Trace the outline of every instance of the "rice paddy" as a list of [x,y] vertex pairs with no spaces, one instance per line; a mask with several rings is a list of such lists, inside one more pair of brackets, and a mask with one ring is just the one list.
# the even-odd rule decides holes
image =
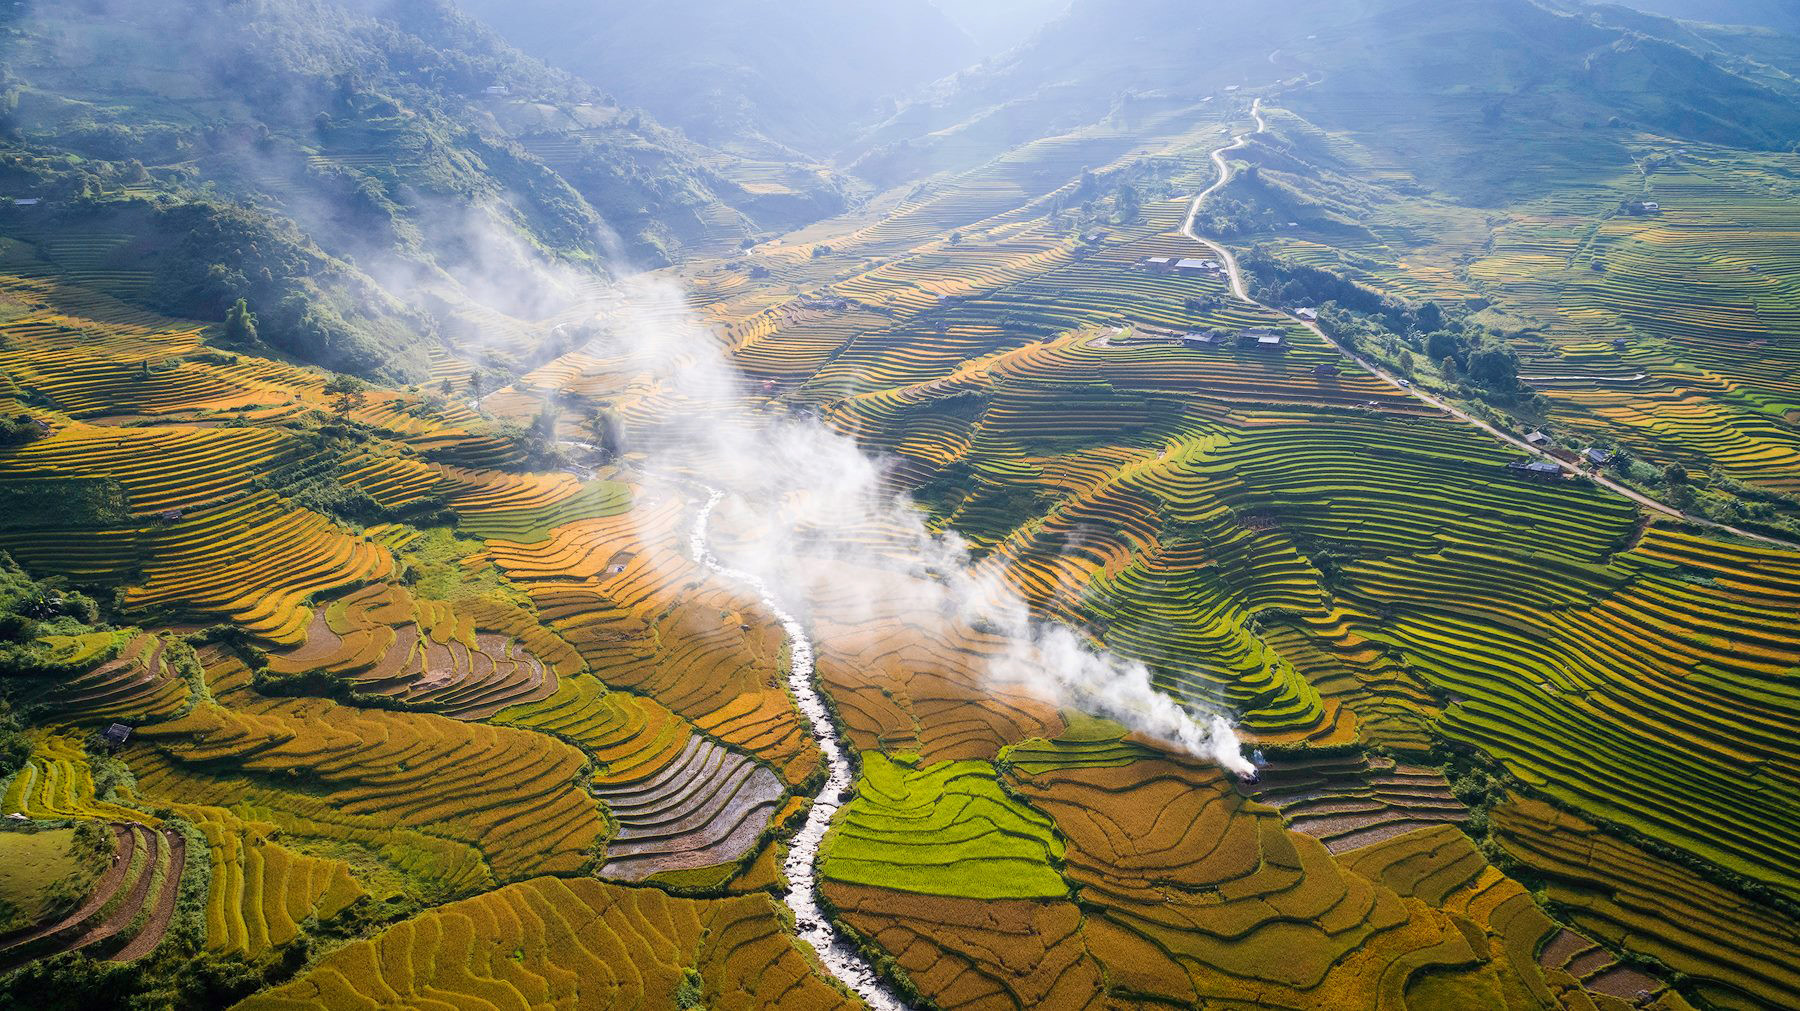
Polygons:
[[[938,137],[955,169],[780,241],[681,265],[691,304],[764,404],[806,413],[883,457],[930,527],[963,537],[976,571],[1120,658],[1145,664],[1157,689],[1195,710],[1228,712],[1264,766],[1257,784],[989,675],[1012,645],[986,624],[937,606],[921,574],[880,573],[894,600],[871,608],[862,564],[821,552],[804,612],[821,690],[861,772],[824,838],[817,870],[825,905],[901,989],[942,1008],[1134,1006],[1780,1008],[1800,999],[1791,908],[1800,900],[1800,760],[1792,731],[1800,642],[1800,555],[1675,523],[1586,481],[1525,482],[1506,468],[1518,455],[1366,371],[1293,319],[1230,299],[1220,277],[1146,269],[1147,258],[1193,252],[1180,233],[1185,199],[1148,199],[1136,217],[1072,229],[1060,216],[1081,168],[1154,155],[1181,185],[1206,182],[1208,149],[1231,110],[1184,106],[1141,137],[1098,126],[984,158]],[[164,943],[181,889],[206,884],[188,915],[206,949],[255,959],[306,950],[293,976],[240,1007],[667,1006],[679,992],[707,1007],[854,1007],[797,942],[779,903],[785,847],[823,776],[821,754],[786,680],[792,644],[763,600],[711,573],[690,550],[695,502],[642,467],[674,402],[597,343],[556,358],[471,407],[396,389],[340,410],[316,370],[211,350],[212,328],[126,306],[136,276],[107,269],[117,245],[97,236],[55,250],[61,273],[0,260],[0,286],[22,308],[0,325],[0,397],[44,419],[43,436],[0,451],[0,481],[82,506],[0,525],[0,546],[30,570],[115,594],[131,628],[44,641],[65,674],[6,682],[41,718],[0,806],[33,822],[103,824],[118,857],[72,908],[0,940],[6,966],[60,950],[132,960]],[[1276,252],[1315,266],[1360,261],[1358,281],[1404,297],[1482,296],[1543,326],[1523,357],[1559,431],[1781,494],[1795,489],[1788,201],[1757,195],[1772,170],[1710,152],[1652,181],[1672,211],[1654,220],[1601,215],[1590,195],[1527,199],[1487,228],[1437,207],[1451,233],[1430,250],[1284,235]],[[623,462],[531,472],[498,420],[528,423],[544,404],[616,414],[639,440]],[[433,355],[433,385],[468,394],[475,369],[452,347]],[[298,491],[294,475],[373,505],[366,520]],[[320,430],[353,427],[355,445],[322,459]],[[1478,232],[1485,248],[1452,269],[1448,250]]]

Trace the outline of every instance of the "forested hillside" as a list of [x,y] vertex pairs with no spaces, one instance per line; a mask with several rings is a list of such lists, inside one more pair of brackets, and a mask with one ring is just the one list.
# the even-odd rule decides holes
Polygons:
[[[692,247],[727,247],[758,229],[805,221],[838,205],[830,182],[813,175],[779,194],[755,193],[725,177],[732,164],[577,81],[517,53],[448,3],[278,0],[225,4],[201,0],[152,6],[90,0],[74,4],[33,3],[7,13],[5,185],[11,195],[43,202],[8,215],[5,234],[33,246],[52,263],[109,274],[108,290],[161,311],[217,321],[238,298],[248,300],[268,347],[350,372],[416,380],[424,375],[427,348],[478,329],[482,309],[542,315],[552,307],[510,305],[521,286],[506,279],[542,256],[597,274],[611,254],[651,266]],[[78,234],[93,237],[79,251],[42,242]]]

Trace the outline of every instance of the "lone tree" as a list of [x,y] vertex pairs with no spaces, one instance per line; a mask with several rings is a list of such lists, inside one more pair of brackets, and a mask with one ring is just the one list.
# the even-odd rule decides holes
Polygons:
[[1135,187],[1129,184],[1124,184],[1118,189],[1115,200],[1115,206],[1120,222],[1133,222],[1139,218],[1141,211],[1141,198]]
[[228,309],[225,320],[225,335],[227,340],[234,344],[253,343],[257,338],[257,317],[250,311],[246,299],[240,298]]
[[347,418],[351,411],[363,406],[367,399],[366,385],[359,379],[346,375],[338,375],[325,384],[324,391],[327,395],[333,397],[333,408],[340,418]]

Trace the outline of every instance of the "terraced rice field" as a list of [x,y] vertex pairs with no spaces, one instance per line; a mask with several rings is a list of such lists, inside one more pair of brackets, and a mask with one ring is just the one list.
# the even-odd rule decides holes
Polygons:
[[987,762],[951,762],[913,771],[873,752],[866,754],[857,797],[834,824],[821,871],[827,881],[872,885],[909,892],[981,899],[1061,898],[1068,888],[1056,870],[1064,851],[1047,818],[1017,804],[1002,792]]
[[[416,707],[467,720],[484,719],[511,705],[545,700],[556,692],[559,665],[566,675],[582,670],[582,661],[567,644],[541,630],[529,616],[491,603],[460,609],[449,603],[417,600],[403,587],[376,583],[315,610],[301,644],[271,659],[270,671],[280,674],[326,671],[351,681],[359,691],[391,697]],[[516,630],[532,638],[545,657],[537,656],[525,643],[491,630],[496,626]]]
[[111,657],[88,672],[51,683],[20,686],[20,699],[46,707],[70,723],[97,724],[123,720],[131,724],[173,717],[189,703],[192,687],[177,658],[189,652],[186,646],[155,635],[141,634],[130,637]]
[[0,967],[8,971],[29,961],[60,953],[80,951],[125,962],[149,953],[160,943],[171,921],[186,865],[186,838],[177,832],[124,823],[111,826],[115,841],[110,867],[102,872],[80,906],[64,916],[0,936]]
[[501,1006],[556,1006],[581,1009],[670,1006],[687,969],[700,976],[700,999],[707,1007],[741,1009],[788,1005],[807,1008],[850,1008],[858,1006],[820,979],[781,928],[773,900],[762,894],[715,900],[678,899],[650,889],[628,889],[584,879],[539,878],[439,909],[333,953],[293,982],[238,1005],[247,1011],[273,1011],[324,1006],[406,1007],[431,1002],[463,1007],[476,1001]]
[[[585,409],[606,410],[630,434],[624,465],[525,473],[516,444],[467,404],[476,362],[448,346],[432,362],[462,404],[379,390],[341,419],[355,445],[324,460],[315,433],[335,412],[320,372],[206,349],[211,329],[125,305],[133,278],[102,237],[0,262],[0,283],[24,309],[0,327],[0,399],[44,418],[47,435],[0,453],[0,483],[75,482],[116,506],[101,520],[0,521],[0,544],[33,572],[117,591],[127,628],[45,642],[76,674],[6,688],[43,715],[22,768],[0,788],[0,813],[107,824],[119,856],[72,914],[0,942],[0,965],[72,948],[129,960],[186,931],[218,953],[305,963],[242,1007],[855,1007],[798,939],[835,936],[821,923],[790,922],[776,895],[852,929],[866,953],[832,952],[825,966],[874,965],[939,1008],[1127,1006],[1777,1008],[1800,1002],[1792,908],[1800,896],[1800,764],[1792,731],[1800,642],[1800,555],[1702,535],[1582,481],[1522,482],[1505,469],[1515,454],[1360,368],[1292,319],[1230,299],[1222,279],[1145,270],[1145,258],[1194,252],[1180,231],[1186,199],[1149,199],[1134,220],[1068,225],[1075,177],[1153,157],[1172,186],[1204,186],[1223,111],[1163,99],[1142,133],[1109,122],[999,153],[965,134],[932,138],[944,172],[780,241],[681,265],[689,305],[748,383],[701,414],[738,423],[737,409],[803,412],[883,458],[930,528],[961,537],[974,572],[1122,659],[1144,663],[1157,689],[1197,711],[1228,713],[1262,765],[1256,784],[991,675],[1023,647],[954,605],[887,525],[822,532],[792,559],[807,590],[779,603],[710,564],[687,460],[672,481],[654,465],[694,405],[600,341],[534,369],[479,404],[492,417],[527,423],[547,401],[563,406],[562,440]],[[1610,183],[1504,210],[1432,207],[1435,241],[1415,258],[1385,231],[1337,248],[1316,236],[1282,236],[1277,252],[1412,299],[1485,297],[1546,321],[1524,356],[1562,428],[1780,491],[1793,487],[1789,207],[1746,195],[1746,169],[1703,159],[1652,182],[1675,211],[1653,221],[1607,216]],[[297,473],[368,498],[382,518],[365,524],[302,506],[281,478]],[[1437,764],[1452,754],[1486,784],[1485,803],[1465,807]],[[1184,344],[1183,332],[1274,327],[1279,344]],[[493,316],[493,331],[519,351],[549,323]],[[826,702],[837,729],[827,767],[810,714]],[[114,721],[133,729],[115,757],[86,738]],[[722,513],[720,553],[755,527]],[[817,875],[821,914],[787,887]],[[637,324],[682,323],[682,309],[659,305]],[[570,159],[579,143],[540,138],[544,153]],[[816,686],[795,656],[816,644]]]

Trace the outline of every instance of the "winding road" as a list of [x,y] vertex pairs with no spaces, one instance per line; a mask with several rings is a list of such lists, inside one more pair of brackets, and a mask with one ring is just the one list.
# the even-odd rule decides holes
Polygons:
[[[1423,403],[1475,427],[1512,448],[1552,463],[1569,474],[1583,477],[1650,510],[1693,525],[1790,550],[1800,550],[1800,543],[1753,532],[1687,513],[1600,474],[1550,454],[1389,373],[1333,338],[1316,323],[1295,320],[1326,342],[1349,361]],[[1227,268],[1230,291],[1239,301],[1284,316],[1289,314],[1251,298],[1236,257],[1226,246],[1196,233],[1196,220],[1206,201],[1232,181],[1233,173],[1227,154],[1247,146],[1252,136],[1268,131],[1260,97],[1253,101],[1251,112],[1257,129],[1237,136],[1230,145],[1211,151],[1211,159],[1218,168],[1218,179],[1194,198],[1181,230],[1184,236],[1210,250]]]
[[844,746],[814,680],[815,653],[803,623],[783,608],[765,582],[757,576],[725,566],[709,549],[710,518],[725,493],[709,489],[712,494],[697,516],[689,541],[693,557],[717,576],[750,587],[781,624],[788,641],[790,660],[787,680],[799,710],[807,718],[825,756],[829,774],[814,799],[805,822],[791,842],[784,868],[790,886],[783,899],[794,913],[798,935],[815,949],[823,965],[876,1011],[905,1011],[906,1005],[888,989],[871,966],[839,932],[828,915],[818,906],[816,890],[816,859],[833,815],[851,794],[855,776]]

